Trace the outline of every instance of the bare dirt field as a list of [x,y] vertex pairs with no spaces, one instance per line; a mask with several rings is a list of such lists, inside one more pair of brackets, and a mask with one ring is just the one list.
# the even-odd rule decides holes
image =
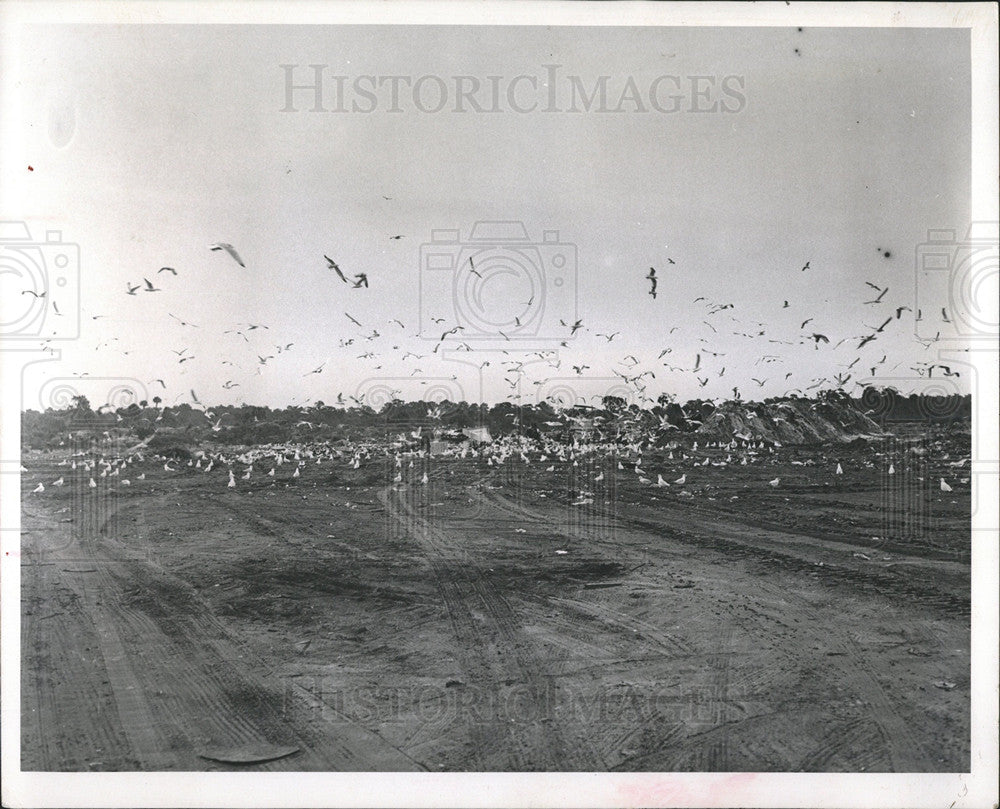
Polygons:
[[[726,450],[688,451],[685,460],[647,453],[642,465],[671,486],[646,484],[611,456],[555,463],[512,456],[496,467],[474,457],[417,458],[395,483],[392,458],[372,458],[355,470],[343,462],[304,463],[297,479],[290,464],[227,489],[227,474],[149,458],[130,467],[131,486],[59,464],[66,456],[40,453],[25,459],[22,555],[22,765],[24,770],[263,770],[834,771],[968,771],[970,740],[969,484],[947,463],[968,454],[964,447],[886,473],[886,459],[864,444],[847,448],[781,449],[750,465],[712,466]],[[298,752],[266,763],[237,766],[200,757],[206,750],[284,745]]]

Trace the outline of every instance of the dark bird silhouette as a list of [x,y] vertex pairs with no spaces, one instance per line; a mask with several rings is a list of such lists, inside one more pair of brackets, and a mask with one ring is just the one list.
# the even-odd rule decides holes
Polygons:
[[473,261],[470,255],[469,261],[470,271],[478,277],[482,279],[481,274],[475,269]]
[[[47,293],[45,292],[39,293],[32,290],[22,290],[21,294],[30,294],[37,298],[44,298]],[[134,294],[133,292],[128,294]]]
[[345,312],[345,316],[352,322],[359,326],[359,327],[363,327],[362,324],[349,314],[350,313]]
[[815,341],[817,347],[820,342],[829,343],[829,339],[826,335],[814,333],[809,337]]
[[807,324],[811,322],[812,322],[813,318],[809,318],[801,323],[800,328],[800,329],[804,329]]
[[893,318],[891,316],[885,320],[875,331],[878,333],[884,332],[883,331],[888,324],[892,322]]
[[324,257],[328,263],[330,269],[334,269],[337,274],[344,283],[348,283],[348,280],[336,262],[328,256],[324,254]]
[[947,313],[946,308],[942,307],[941,312],[943,322],[949,323],[951,322],[949,318]]
[[571,335],[574,335],[576,331],[582,327],[582,319],[578,320],[572,325],[566,323],[564,320],[560,319],[560,324],[563,326],[571,329]]
[[158,274],[166,271],[171,273],[175,276],[179,275],[174,268],[168,267],[161,267],[157,272]]
[[804,271],[810,268],[810,263],[808,260],[803,267],[801,271]]
[[356,278],[354,285],[353,283],[353,288],[358,288],[363,286],[368,289],[368,281],[366,273],[359,273],[354,276],[355,280]]
[[402,235],[394,235],[389,237],[391,241],[392,240],[399,240],[405,237]]
[[654,268],[650,267],[649,273],[645,277],[651,282],[651,287],[649,291],[650,296],[655,299],[657,294],[657,283],[656,272]]
[[155,287],[148,279],[144,278],[145,283],[146,287],[144,291],[149,292],[154,292],[163,291],[160,289]]
[[882,299],[888,291],[888,286],[887,288],[882,289],[879,295],[874,299],[870,301],[865,302],[866,305],[871,304],[875,304],[880,303]]
[[903,311],[912,311],[910,308],[904,305],[899,307],[895,310],[896,314],[895,315],[897,319],[900,319]]

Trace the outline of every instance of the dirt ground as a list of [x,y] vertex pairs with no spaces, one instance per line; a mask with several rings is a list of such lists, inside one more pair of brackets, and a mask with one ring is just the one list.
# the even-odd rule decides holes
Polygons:
[[[172,472],[152,457],[130,467],[131,486],[59,465],[65,456],[39,454],[25,459],[22,554],[22,765],[24,770],[418,770],[935,772],[968,771],[970,764],[970,491],[966,469],[947,465],[969,453],[961,445],[887,474],[882,449],[783,449],[749,466],[712,466],[726,450],[687,451],[685,460],[647,454],[642,467],[671,486],[641,484],[632,468],[607,455],[573,464],[511,457],[498,467],[470,457],[417,459],[396,484],[391,459],[368,460],[357,470],[342,462],[305,463],[297,480],[290,464],[228,490],[226,471],[179,466]],[[267,763],[235,766],[199,757],[205,750],[260,744],[293,746],[298,753]]]

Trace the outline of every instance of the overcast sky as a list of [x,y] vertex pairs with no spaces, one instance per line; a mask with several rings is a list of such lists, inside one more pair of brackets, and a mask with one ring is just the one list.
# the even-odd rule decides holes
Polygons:
[[[305,404],[378,387],[401,396],[535,400],[559,388],[595,396],[644,371],[647,395],[765,397],[851,373],[846,389],[872,376],[902,388],[924,384],[909,366],[935,358],[915,337],[914,310],[922,308],[925,332],[933,336],[950,301],[944,284],[915,283],[916,251],[931,229],[966,229],[970,220],[970,64],[968,32],[958,29],[365,27],[110,26],[37,28],[20,42],[21,142],[20,211],[38,242],[50,228],[80,247],[80,338],[52,343],[63,359],[33,368],[31,387],[74,374],[140,380],[146,396],[211,403]],[[520,243],[470,239],[476,221],[522,221],[529,239]],[[76,291],[72,282],[47,296],[65,310],[60,318],[47,309],[41,332],[68,327]],[[33,283],[9,269],[0,275],[5,300],[30,304]],[[536,358],[530,351],[553,348],[561,366],[527,365],[519,389],[505,362]],[[324,260],[332,256],[348,277],[367,272],[369,288],[346,286]],[[287,92],[286,82],[312,84],[321,64],[322,113],[310,89]],[[421,249],[441,229],[460,229],[459,240]],[[247,266],[207,247],[214,242],[232,243]],[[163,291],[125,294],[146,277]],[[861,350],[857,343],[891,316],[893,321]],[[572,341],[559,320],[584,322]],[[648,268],[656,267],[657,298],[649,296]],[[464,326],[436,350],[438,337],[453,326]]]

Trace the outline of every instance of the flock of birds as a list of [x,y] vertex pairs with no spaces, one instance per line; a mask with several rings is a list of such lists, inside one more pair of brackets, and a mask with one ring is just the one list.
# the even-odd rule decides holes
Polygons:
[[[676,375],[688,376],[687,388],[702,390],[734,370],[745,373],[747,360],[735,357],[727,363],[728,349],[745,356],[738,341],[752,341],[755,358],[748,383],[756,390],[784,388],[784,395],[807,395],[822,388],[875,385],[879,375],[895,372],[904,362],[890,363],[888,352],[877,352],[877,342],[909,313],[916,322],[924,319],[924,312],[888,300],[889,286],[866,281],[873,294],[858,303],[876,314],[875,323],[858,333],[835,337],[814,325],[818,315],[803,316],[796,329],[739,317],[740,307],[732,301],[714,301],[702,296],[695,297],[685,312],[699,321],[696,325],[664,328],[663,340],[671,344],[654,348],[642,359],[630,352],[604,370],[604,378],[617,377],[616,390],[640,405],[657,403],[659,395],[684,383]],[[338,338],[339,357],[334,361],[329,357],[300,375],[305,379],[362,360],[373,373],[392,368],[397,379],[399,364],[418,385],[427,385],[428,366],[443,347],[459,353],[475,351],[464,335],[468,327],[443,317],[431,317],[425,331],[409,329],[399,317],[367,325],[345,308],[343,314],[355,334]],[[553,335],[552,348],[519,352],[510,341],[527,316],[523,313],[495,332],[499,351],[482,352],[478,370],[494,365],[500,366],[510,401],[544,400],[546,387],[551,380],[578,377],[595,368],[594,361],[564,364],[559,350],[570,347],[570,340],[590,333],[604,351],[623,335],[620,331],[591,329],[582,318],[558,320],[563,333]],[[244,384],[249,373],[258,375],[294,354],[295,342],[272,339],[269,324],[239,323],[221,331],[244,341],[246,352],[227,346],[219,378],[221,390],[230,391]],[[808,346],[829,352],[823,363],[832,370],[795,384],[795,373],[781,367],[786,361],[784,346]],[[376,288],[366,272],[345,272],[336,259],[322,253],[326,269],[344,285],[360,294]],[[934,361],[911,364],[907,368],[922,377],[959,377],[961,372]],[[128,296],[163,293],[167,288],[145,276],[141,284],[126,283]],[[181,377],[199,358],[189,346],[171,349]],[[598,393],[566,401],[565,389],[551,395],[551,403],[563,407],[578,406],[605,394]],[[233,244],[221,242],[209,245],[209,250],[226,254],[244,270],[247,264]],[[651,299],[657,300],[660,272],[652,265],[644,276]],[[342,391],[337,394],[338,405],[366,403],[364,390],[353,396]],[[168,317],[182,330],[202,328],[185,317],[169,311]],[[117,336],[98,344],[97,349],[111,348],[129,354]],[[182,276],[174,267],[162,266],[153,278]],[[146,382],[167,390],[166,374]],[[744,398],[738,383],[729,388],[735,401]],[[940,334],[920,341],[925,350],[940,338]],[[940,323],[951,323],[947,310],[940,309]],[[469,271],[483,277],[470,256]],[[189,390],[191,404],[201,405],[193,389]],[[403,386],[391,390],[392,397],[404,395]],[[800,272],[811,271],[811,262],[805,261]],[[779,309],[788,310],[793,305],[785,299]],[[534,293],[525,305],[529,311],[535,300]],[[674,258],[666,257],[667,266],[674,267]],[[174,404],[187,395],[186,391],[175,398]],[[575,343],[573,351],[586,349]],[[388,237],[399,241],[403,234]]]
[[[844,464],[833,456],[786,460],[775,454],[781,444],[741,436],[725,441],[694,441],[689,445],[673,442],[664,449],[645,447],[642,440],[629,443],[573,441],[570,445],[549,437],[534,438],[518,434],[482,444],[459,443],[435,453],[439,458],[467,459],[482,466],[487,471],[507,465],[538,465],[545,472],[569,471],[571,506],[593,503],[594,485],[604,482],[607,475],[617,475],[622,484],[631,480],[639,486],[675,490],[680,497],[694,497],[707,475],[701,471],[707,467],[724,468],[733,465],[766,467],[770,462],[801,467],[825,467],[828,478],[844,475]],[[413,432],[400,434],[394,442],[358,441],[335,446],[327,443],[263,445],[231,453],[211,450],[198,451],[186,463],[173,457],[152,453],[149,460],[143,448],[107,457],[99,451],[82,452],[58,462],[93,490],[100,481],[127,487],[147,481],[146,471],[162,464],[163,475],[156,474],[156,482],[195,473],[226,480],[227,489],[297,484],[310,465],[356,470],[372,467],[390,488],[430,485],[428,450],[418,445],[422,427]],[[921,448],[913,445],[888,454],[878,451],[858,465],[892,476],[898,464],[908,472],[919,466]],[[946,452],[936,459],[960,474],[970,459],[951,460]],[[953,486],[940,476],[938,485],[941,492],[953,492]],[[48,484],[56,489],[67,484],[65,473]],[[774,489],[782,485],[781,476],[765,480]],[[43,494],[47,487],[40,481],[31,493]],[[958,480],[968,485],[969,477]]]

